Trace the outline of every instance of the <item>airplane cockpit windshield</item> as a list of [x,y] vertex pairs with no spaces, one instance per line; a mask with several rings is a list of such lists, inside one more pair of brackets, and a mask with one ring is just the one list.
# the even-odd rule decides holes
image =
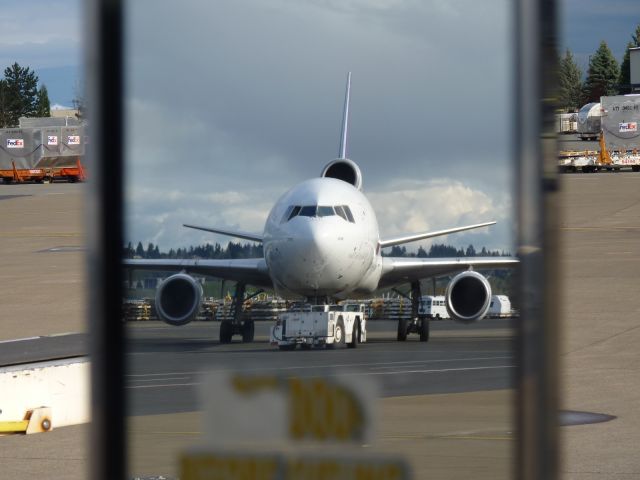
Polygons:
[[355,220],[351,211],[347,205],[334,206],[310,205],[304,206],[289,206],[283,218],[282,223],[287,222],[297,216],[316,217],[325,217],[338,215],[346,221],[351,223],[355,223]]

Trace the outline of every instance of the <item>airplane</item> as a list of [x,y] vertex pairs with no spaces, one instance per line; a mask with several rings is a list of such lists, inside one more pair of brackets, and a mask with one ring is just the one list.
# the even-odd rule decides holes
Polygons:
[[481,320],[487,313],[491,298],[491,287],[486,278],[474,269],[512,268],[519,261],[512,257],[435,258],[394,258],[380,255],[384,248],[494,225],[493,221],[429,232],[416,233],[381,239],[374,210],[362,191],[363,179],[359,165],[346,157],[351,81],[351,71],[347,79],[338,156],[324,167],[320,176],[301,182],[282,195],[271,209],[261,234],[224,228],[189,225],[185,227],[261,243],[263,247],[263,258],[243,259],[124,259],[124,268],[177,272],[160,283],[154,296],[157,315],[166,323],[177,326],[187,324],[196,317],[202,302],[202,286],[191,274],[212,276],[236,282],[232,320],[221,322],[219,338],[221,343],[231,343],[233,335],[242,335],[242,342],[253,342],[255,325],[251,319],[244,319],[242,309],[247,285],[273,290],[283,298],[303,298],[310,303],[326,303],[347,298],[370,298],[377,289],[411,284],[412,320],[398,320],[397,339],[404,342],[408,333],[419,333],[421,341],[429,341],[429,320],[418,318],[417,312],[421,295],[420,279],[456,274],[446,288],[446,306],[452,319],[467,323]]

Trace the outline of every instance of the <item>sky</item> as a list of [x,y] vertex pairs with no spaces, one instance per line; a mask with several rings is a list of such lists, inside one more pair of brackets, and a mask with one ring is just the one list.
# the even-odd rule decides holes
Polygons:
[[[159,243],[161,250],[208,242],[228,242],[228,238],[182,228],[184,222],[261,232],[270,207],[292,185],[317,175],[336,156],[346,72],[353,71],[351,117],[348,156],[360,165],[364,178],[364,190],[377,212],[382,237],[497,219],[497,226],[435,240],[462,247],[471,244],[512,251],[514,226],[509,149],[511,60],[510,1],[436,0],[221,0],[214,2],[187,0],[180,3],[139,0],[128,3],[126,34],[127,49],[126,148],[128,175],[126,194],[126,240]],[[5,0],[0,15],[0,67],[16,62],[32,67],[48,87],[52,102],[68,106],[78,91],[82,66],[82,3],[78,0]],[[606,40],[619,60],[640,16],[638,0],[565,0],[561,4],[560,49],[570,48],[584,67],[601,40]]]

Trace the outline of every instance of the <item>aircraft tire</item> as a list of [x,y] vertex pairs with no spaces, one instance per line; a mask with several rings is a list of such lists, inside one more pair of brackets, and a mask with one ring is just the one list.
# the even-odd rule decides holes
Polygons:
[[360,334],[361,336],[360,324],[359,320],[355,322],[354,322],[352,334],[352,338],[351,342],[347,344],[348,348],[356,348],[360,342]]
[[243,323],[242,328],[242,339],[243,343],[249,343],[253,342],[254,338],[255,329],[254,320],[248,320]]
[[233,324],[229,321],[222,321],[220,327],[220,331],[219,336],[221,344],[226,344],[231,343],[233,332]]
[[334,343],[326,345],[332,349],[337,349],[342,348],[346,345],[345,340],[346,342],[346,336],[344,324],[342,317],[339,317],[335,327],[334,334]]
[[301,350],[311,350],[313,346],[312,344],[306,343],[301,343],[300,346]]
[[423,318],[421,321],[419,334],[420,332],[420,341],[423,342],[427,342],[429,341],[430,331],[430,322],[428,318]]
[[398,321],[397,338],[398,341],[406,341],[407,335],[407,320],[405,319],[399,319]]
[[296,346],[295,342],[294,344],[290,344],[280,345],[278,347],[280,351],[291,351],[295,350]]

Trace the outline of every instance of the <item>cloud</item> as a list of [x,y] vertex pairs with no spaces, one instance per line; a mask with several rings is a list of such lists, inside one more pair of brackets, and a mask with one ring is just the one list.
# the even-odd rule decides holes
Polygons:
[[[423,181],[410,181],[398,182],[384,191],[369,194],[369,198],[377,214],[382,237],[438,230],[488,221],[511,222],[512,213],[508,197],[504,193],[492,198],[491,193],[471,188],[456,180],[442,178]],[[488,238],[491,229],[480,229],[462,236],[456,234],[414,244],[414,249],[419,245],[428,246],[432,244],[445,242],[457,246],[468,245],[469,237],[475,238],[476,245],[496,242]],[[510,247],[508,243],[501,248]]]
[[[268,210],[285,190],[305,179],[319,175],[323,166],[336,157],[346,71],[353,71],[348,154],[363,170],[365,192],[373,198],[384,198],[378,206],[385,233],[419,231],[432,225],[453,226],[487,212],[481,209],[510,204],[510,72],[509,1],[478,2],[467,0],[458,2],[405,0],[293,1],[223,0],[211,3],[185,1],[178,10],[171,4],[140,0],[128,5],[126,92],[128,183],[128,215],[131,240],[161,238],[167,247],[216,237],[179,228],[179,224],[189,222],[261,231]],[[511,245],[509,231],[494,229],[489,234],[494,244]]]
[[69,65],[78,65],[80,61],[81,29],[81,3],[77,0],[4,0],[0,13],[0,65],[7,66],[15,62],[35,68],[40,68]]

